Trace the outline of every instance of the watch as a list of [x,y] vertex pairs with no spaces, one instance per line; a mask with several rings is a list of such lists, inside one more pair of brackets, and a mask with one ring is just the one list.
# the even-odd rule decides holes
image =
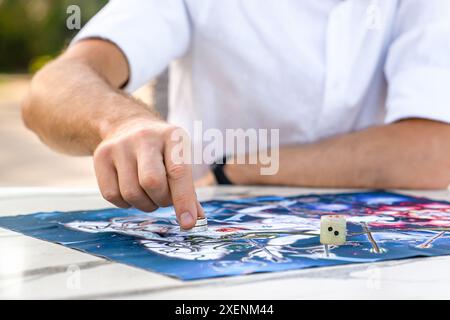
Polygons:
[[224,168],[226,164],[227,160],[227,156],[224,156],[219,164],[217,161],[215,162],[210,166],[213,173],[218,184],[221,185],[232,185],[233,183],[229,180],[224,171]]

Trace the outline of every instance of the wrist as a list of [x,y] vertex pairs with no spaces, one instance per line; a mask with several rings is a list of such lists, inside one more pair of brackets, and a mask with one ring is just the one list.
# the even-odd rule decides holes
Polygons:
[[244,165],[232,164],[226,164],[223,168],[224,173],[226,177],[230,180],[232,184],[239,185],[249,185],[253,183],[251,178],[248,174],[248,170],[246,170],[246,166]]
[[122,102],[115,102],[116,105],[120,105],[122,112],[119,110],[114,110],[113,114],[101,117],[98,118],[97,126],[100,138],[102,141],[120,132],[126,131],[132,128],[148,128],[149,126],[153,126],[163,124],[164,122],[146,106],[143,106],[134,101],[126,101],[126,103]]

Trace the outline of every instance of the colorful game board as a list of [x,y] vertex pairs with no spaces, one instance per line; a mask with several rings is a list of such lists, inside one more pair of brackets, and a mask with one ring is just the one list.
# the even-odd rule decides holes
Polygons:
[[[187,280],[245,274],[378,261],[425,256],[450,255],[450,203],[380,191],[375,192],[314,195],[287,197],[268,196],[227,201],[214,200],[203,203],[208,218],[209,230],[203,233],[193,234],[180,232],[172,208],[167,208],[151,213],[145,213],[132,209],[110,209],[93,211],[40,213],[0,218],[0,226],[37,238],[53,242],[111,260]],[[329,256],[324,255],[324,248],[319,242],[319,224],[321,215],[344,214],[347,219],[348,238],[345,245],[329,247]]]

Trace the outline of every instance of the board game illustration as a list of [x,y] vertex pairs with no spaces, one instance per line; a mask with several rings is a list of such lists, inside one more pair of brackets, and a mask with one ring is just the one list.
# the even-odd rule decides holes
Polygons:
[[[208,218],[208,232],[188,233],[180,231],[172,208],[163,208],[151,213],[144,213],[134,209],[109,209],[90,211],[40,213],[0,218],[0,227],[13,230],[33,237],[53,242],[111,260],[186,280],[328,266],[379,261],[424,256],[450,255],[450,203],[380,191],[369,192],[294,196],[290,197],[267,196],[232,200],[213,200],[202,203]],[[344,245],[328,247],[327,255],[319,240],[319,228],[321,215],[344,215],[347,221],[347,239]]]

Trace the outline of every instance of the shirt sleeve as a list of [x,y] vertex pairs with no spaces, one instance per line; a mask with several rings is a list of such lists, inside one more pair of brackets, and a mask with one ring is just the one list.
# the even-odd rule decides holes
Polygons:
[[385,72],[388,85],[388,92],[386,104],[386,114],[385,123],[391,123],[403,119],[415,117],[422,118],[450,123],[450,0],[400,0],[392,40],[387,53]]
[[184,55],[188,49],[190,41],[190,26],[188,14],[183,0],[111,0],[102,10],[97,13],[76,36],[72,41],[71,45],[83,39],[92,38],[100,38],[110,41],[118,46],[127,58],[130,70],[130,76],[124,89],[129,92],[133,92],[163,71],[171,61]]

